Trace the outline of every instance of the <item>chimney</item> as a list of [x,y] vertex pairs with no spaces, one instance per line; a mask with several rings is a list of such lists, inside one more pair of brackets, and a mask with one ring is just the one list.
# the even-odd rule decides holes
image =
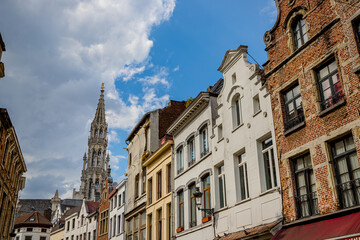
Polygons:
[[44,217],[48,219],[50,222],[51,220],[52,211],[49,207],[48,209],[44,210]]

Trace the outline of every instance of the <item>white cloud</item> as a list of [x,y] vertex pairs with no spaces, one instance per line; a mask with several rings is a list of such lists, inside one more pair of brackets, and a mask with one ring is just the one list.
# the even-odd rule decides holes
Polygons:
[[166,78],[167,78],[168,74],[168,72],[167,68],[163,67],[156,73],[156,74],[152,76],[148,76],[138,79],[139,82],[142,82],[146,84],[147,85],[154,85],[159,84],[159,83],[164,85],[167,87],[169,87],[169,83]]
[[[29,180],[22,196],[31,197],[43,197],[44,192],[35,192],[36,184],[48,178],[49,186],[64,185],[63,194],[70,195],[73,185],[79,183],[83,154],[87,149],[87,139],[91,122],[95,112],[101,82],[105,82],[107,119],[110,128],[130,129],[144,112],[163,106],[169,99],[168,95],[155,91],[155,85],[169,85],[162,69],[154,73],[153,77],[144,77],[147,81],[141,82],[144,92],[130,95],[129,99],[123,99],[115,87],[116,78],[126,81],[133,80],[134,76],[153,66],[149,60],[149,53],[154,43],[149,37],[152,27],[170,19],[175,6],[175,0],[56,0],[52,1],[42,0],[29,0],[26,5],[22,0],[5,0],[1,2],[0,14],[5,21],[0,21],[0,27],[7,49],[2,58],[6,66],[6,77],[1,80],[0,99],[2,106],[8,108],[12,121],[15,126],[22,150],[27,162]],[[110,141],[115,143],[119,140],[117,135],[110,130]],[[73,166],[71,171],[64,167],[63,161]],[[54,169],[44,169],[40,166],[47,166]]]
[[277,9],[275,3],[275,1],[271,0],[267,0],[267,2],[264,7],[260,10],[260,15],[266,15],[273,21],[275,21],[277,17]]

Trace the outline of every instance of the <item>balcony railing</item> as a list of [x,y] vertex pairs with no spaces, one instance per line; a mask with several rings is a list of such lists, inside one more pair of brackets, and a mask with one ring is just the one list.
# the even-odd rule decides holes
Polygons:
[[356,179],[344,183],[338,184],[337,187],[339,195],[339,198],[340,204],[342,208],[346,208],[354,206],[360,204],[360,179]]
[[324,110],[334,105],[344,99],[344,96],[343,91],[340,91],[331,97],[321,102],[321,106],[322,110]]
[[297,203],[297,207],[298,217],[301,218],[310,216],[318,214],[318,203],[317,192],[313,192],[313,193],[306,194],[298,196],[295,197],[296,203]]
[[303,122],[304,122],[304,118],[305,120],[303,109],[301,109],[303,108],[299,109],[296,117],[289,120],[286,120],[285,125],[285,130],[288,130],[294,127]]

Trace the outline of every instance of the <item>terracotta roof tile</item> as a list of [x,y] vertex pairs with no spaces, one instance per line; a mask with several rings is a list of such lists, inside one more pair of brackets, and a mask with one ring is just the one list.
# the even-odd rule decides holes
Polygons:
[[20,226],[32,225],[33,226],[39,225],[43,226],[47,226],[51,227],[52,225],[52,224],[49,220],[39,213],[40,212],[35,211],[35,212],[28,213],[23,215],[19,217],[15,220],[15,227]]

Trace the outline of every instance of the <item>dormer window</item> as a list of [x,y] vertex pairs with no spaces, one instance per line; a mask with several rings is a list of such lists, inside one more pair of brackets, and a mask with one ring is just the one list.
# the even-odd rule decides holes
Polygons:
[[294,22],[292,26],[293,37],[295,50],[299,48],[303,45],[308,41],[308,37],[306,29],[306,25],[304,20],[301,16],[294,20]]

